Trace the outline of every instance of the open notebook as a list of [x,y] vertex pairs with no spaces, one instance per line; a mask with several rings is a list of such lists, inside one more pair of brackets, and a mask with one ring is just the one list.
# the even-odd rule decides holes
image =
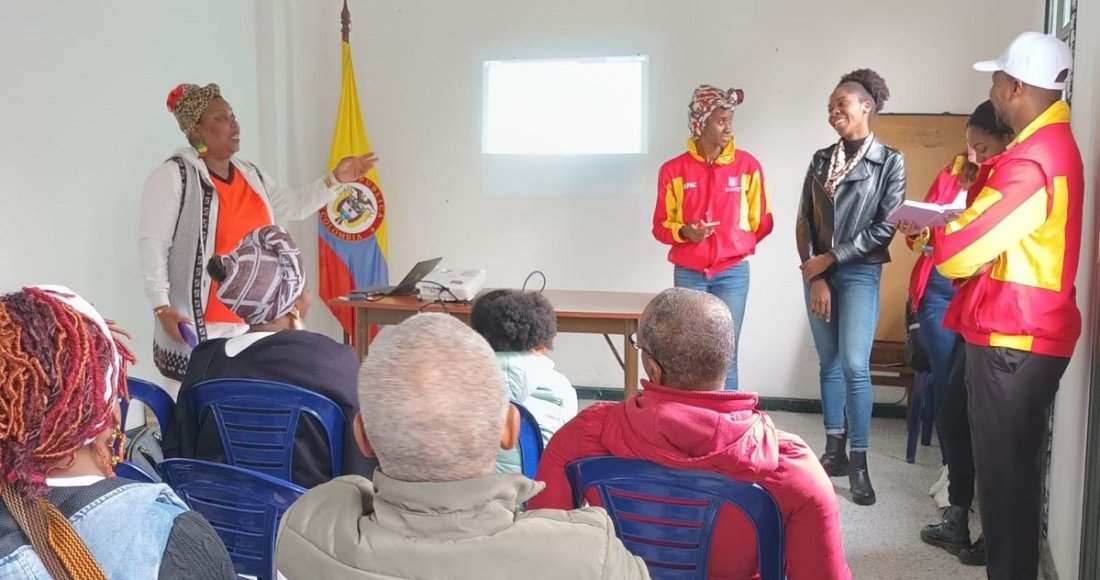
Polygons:
[[888,223],[896,224],[905,221],[912,222],[918,227],[941,227],[956,218],[958,214],[966,209],[966,202],[967,190],[963,189],[951,203],[942,205],[932,203],[907,200],[888,215],[886,219]]

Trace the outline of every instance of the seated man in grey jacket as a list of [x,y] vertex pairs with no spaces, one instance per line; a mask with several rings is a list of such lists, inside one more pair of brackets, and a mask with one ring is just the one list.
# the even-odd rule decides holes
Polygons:
[[290,580],[321,578],[362,579],[400,578],[467,579],[649,579],[644,562],[630,554],[615,536],[612,524],[602,509],[516,511],[517,507],[541,491],[544,485],[517,474],[495,474],[496,450],[516,445],[520,417],[509,404],[498,362],[486,341],[455,318],[440,314],[420,314],[381,334],[361,368],[359,381],[360,417],[354,428],[361,451],[381,462],[372,482],[360,476],[345,476],[311,489],[283,516],[277,547],[277,568]]

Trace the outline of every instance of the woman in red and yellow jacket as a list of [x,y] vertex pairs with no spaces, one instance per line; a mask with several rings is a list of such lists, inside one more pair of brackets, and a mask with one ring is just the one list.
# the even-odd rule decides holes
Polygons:
[[737,348],[745,312],[750,274],[747,258],[755,253],[757,243],[772,231],[773,223],[760,164],[748,151],[737,149],[732,133],[734,109],[744,101],[744,93],[739,89],[722,90],[703,84],[696,89],[689,107],[689,123],[692,135],[687,144],[687,151],[663,164],[659,171],[657,196],[652,233],[657,240],[669,246],[668,260],[674,265],[674,285],[710,293],[722,299],[730,309],[734,320],[735,348],[725,384],[725,390],[738,390]]
[[[921,532],[922,541],[957,553],[965,548],[985,559],[981,545],[972,548],[968,523],[969,512],[974,496],[974,467],[967,407],[967,395],[963,371],[963,341],[958,333],[944,326],[945,314],[957,291],[953,283],[935,270],[929,239],[933,233],[928,229],[919,229],[909,223],[900,223],[897,229],[907,236],[907,244],[921,254],[913,269],[910,284],[910,302],[920,324],[919,336],[931,366],[936,425],[948,476],[948,506],[941,523],[925,526]],[[992,103],[987,100],[977,107],[968,120],[966,132],[967,153],[959,156],[940,172],[927,194],[925,201],[942,205],[952,204],[961,194],[966,196],[966,206],[970,206],[988,180],[992,161],[1006,150],[1013,137],[1013,131],[998,121]]]

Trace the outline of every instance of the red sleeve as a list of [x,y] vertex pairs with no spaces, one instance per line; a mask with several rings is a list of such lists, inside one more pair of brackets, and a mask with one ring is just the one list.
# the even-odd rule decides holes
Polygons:
[[683,187],[682,180],[676,179],[670,167],[670,162],[662,166],[659,172],[656,201],[653,217],[652,235],[660,242],[667,245],[682,244],[687,242],[679,233],[684,224],[683,215]]
[[[762,168],[757,161],[753,177],[753,182],[748,199],[750,203],[750,215],[755,212],[756,226],[754,230],[755,236],[758,243],[766,237],[773,231],[774,223],[770,201],[767,192],[766,183]],[[754,220],[750,216],[750,222]]]
[[1048,193],[1046,189],[1046,177],[1040,165],[1032,160],[1020,159],[1007,162],[997,167],[971,205],[954,221],[945,228],[934,228],[932,239],[934,261],[941,275],[951,279],[971,277],[986,264],[992,262],[1020,240],[1030,235],[1044,223],[1048,214]]
[[794,439],[787,444],[784,455],[787,460],[784,496],[799,499],[797,506],[790,514],[785,522],[787,573],[789,580],[850,580],[852,576],[844,552],[837,499],[830,480],[806,444],[799,439]]
[[545,489],[528,501],[528,509],[574,509],[572,489],[566,474],[566,468],[571,462],[581,458],[609,454],[598,443],[598,438],[593,438],[588,432],[590,426],[598,428],[602,423],[608,409],[614,405],[610,403],[598,403],[587,408],[560,428],[552,437],[541,458],[538,471],[535,479],[546,484]]

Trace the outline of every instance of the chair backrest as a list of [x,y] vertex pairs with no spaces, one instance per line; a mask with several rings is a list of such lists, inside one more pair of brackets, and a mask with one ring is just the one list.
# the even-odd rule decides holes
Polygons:
[[540,427],[532,414],[522,405],[512,402],[513,406],[518,410],[521,420],[518,442],[521,464],[521,470],[524,476],[533,479],[536,475],[544,448]]
[[303,413],[315,419],[325,431],[330,454],[333,478],[342,475],[342,466],[345,420],[341,408],[335,402],[320,394],[297,386],[271,381],[251,379],[217,379],[201,382],[190,389],[189,396],[195,416],[201,418],[208,409],[213,415],[229,465],[239,466],[291,482],[294,441]]
[[[127,377],[127,387],[131,399],[138,400],[152,410],[158,421],[159,429],[162,433],[169,431],[174,413],[175,403],[171,395],[157,385],[149,381],[132,377]],[[126,419],[129,403],[123,402],[121,406],[123,422]]]
[[567,466],[567,474],[573,489],[576,507],[582,506],[586,492],[594,486],[598,492],[601,504],[608,512],[615,525],[616,532],[629,551],[645,560],[654,579],[707,579],[707,569],[714,529],[722,506],[728,503],[740,509],[754,525],[757,537],[760,580],[782,580],[785,576],[783,520],[774,498],[759,485],[736,481],[713,473],[666,468],[647,461],[609,457],[595,457],[575,461]]
[[188,459],[168,459],[158,466],[167,484],[194,510],[208,520],[228,550],[237,574],[253,576],[261,580],[273,580],[277,577],[275,569],[275,547],[279,521],[291,504],[304,493],[305,489],[289,482],[241,468],[212,462]]
[[113,470],[116,476],[138,482],[145,483],[157,483],[156,479],[137,466],[127,461],[124,461],[113,467]]

